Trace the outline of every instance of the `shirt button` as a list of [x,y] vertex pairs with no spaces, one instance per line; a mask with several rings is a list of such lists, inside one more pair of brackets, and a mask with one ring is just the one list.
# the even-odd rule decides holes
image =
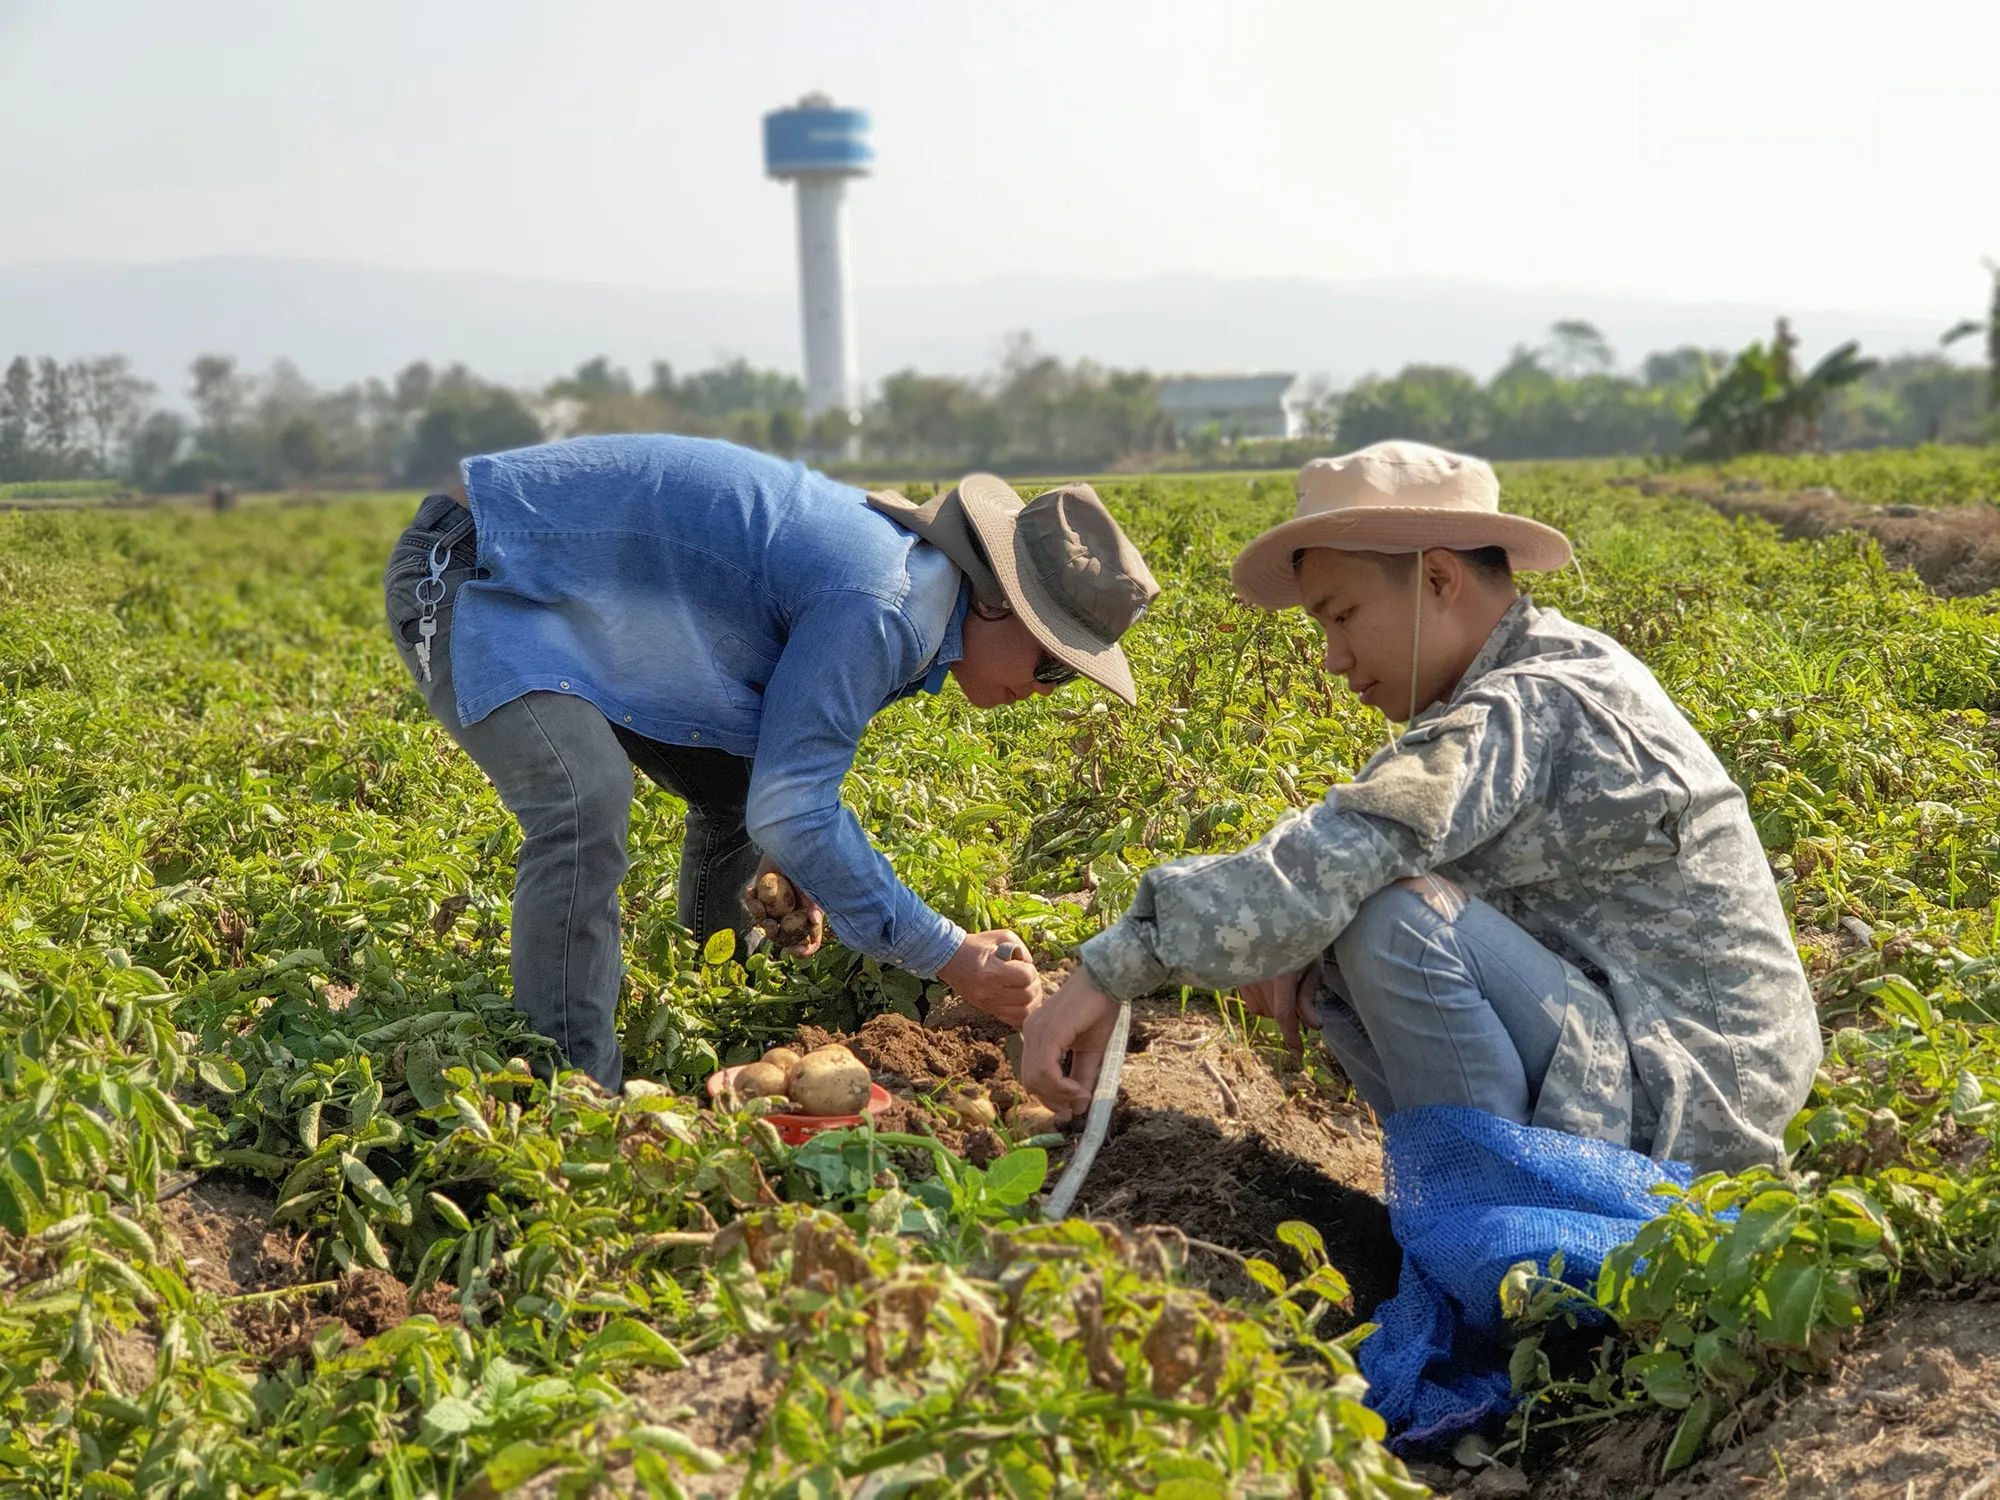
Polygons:
[[561,680],[559,683],[559,689],[566,691],[570,689],[571,685],[568,680]]
[[691,733],[691,739],[695,741],[699,741],[701,737],[699,730]]
[[632,716],[629,713],[623,716],[623,723],[630,724]]

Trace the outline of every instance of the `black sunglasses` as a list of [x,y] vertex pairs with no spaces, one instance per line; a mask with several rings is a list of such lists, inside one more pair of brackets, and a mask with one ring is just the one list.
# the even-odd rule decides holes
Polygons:
[[1044,651],[1041,655],[1033,674],[1033,680],[1039,684],[1055,686],[1074,680],[1079,674],[1077,670]]

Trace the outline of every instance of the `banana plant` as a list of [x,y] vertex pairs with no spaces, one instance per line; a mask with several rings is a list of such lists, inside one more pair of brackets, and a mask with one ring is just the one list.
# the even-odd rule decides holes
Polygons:
[[1992,301],[1984,320],[1963,319],[1940,337],[1940,344],[1946,347],[1965,337],[1984,334],[1988,364],[1988,408],[2000,414],[2000,263],[1987,258],[1983,263],[1993,279]]

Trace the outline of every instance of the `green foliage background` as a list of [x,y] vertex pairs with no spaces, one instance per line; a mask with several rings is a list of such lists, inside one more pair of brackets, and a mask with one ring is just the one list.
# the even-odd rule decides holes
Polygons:
[[[634,813],[625,1025],[632,1072],[661,1082],[610,1100],[575,1081],[548,1089],[508,1065],[536,1048],[505,1003],[504,922],[516,829],[477,771],[428,720],[381,627],[380,566],[414,496],[215,514],[74,511],[0,516],[0,1023],[17,1042],[0,1058],[0,1455],[0,1479],[29,1494],[448,1494],[550,1474],[669,1493],[717,1460],[623,1394],[632,1373],[749,1341],[780,1356],[788,1396],[736,1481],[753,1493],[832,1494],[872,1474],[919,1492],[1066,1493],[1108,1471],[1163,1495],[1291,1488],[1301,1467],[1362,1495],[1415,1493],[1380,1448],[1347,1350],[1315,1338],[1310,1308],[1341,1290],[1305,1240],[1266,1302],[1226,1307],[1178,1286],[1169,1247],[1016,1223],[1033,1185],[858,1139],[796,1153],[746,1118],[699,1114],[685,1092],[717,1063],[808,1018],[841,1025],[922,999],[916,983],[836,951],[804,966],[694,953],[672,920],[679,808],[649,790]],[[1579,1295],[1525,1269],[1509,1293],[1529,1330],[1515,1373],[1531,1403],[1515,1439],[1653,1405],[1682,1413],[1670,1462],[1732,1435],[1753,1392],[1816,1367],[1840,1333],[1914,1276],[1933,1284],[1991,1275],[2000,1242],[1989,1147],[2000,1116],[1998,732],[2000,645],[1986,600],[1936,601],[1855,537],[1783,544],[1768,527],[1605,484],[1601,471],[1547,467],[1505,474],[1510,503],[1573,534],[1583,569],[1537,583],[1537,597],[1621,638],[1656,671],[1745,787],[1823,992],[1833,1051],[1794,1137],[1803,1178],[1711,1181],[1668,1213],[1652,1246]],[[1308,622],[1235,607],[1226,568],[1239,542],[1290,510],[1285,476],[1104,483],[1167,591],[1131,641],[1143,703],[1119,713],[1081,689],[984,715],[955,695],[897,705],[873,727],[847,795],[908,880],[968,926],[1013,923],[1051,960],[1118,911],[1140,870],[1182,852],[1233,848],[1352,772],[1386,728],[1324,677]],[[420,1317],[377,1339],[265,1371],[160,1240],[157,1193],[174,1171],[216,1165],[266,1178],[331,1274],[369,1264],[451,1287],[460,1322]],[[1924,454],[1750,465],[1768,481],[1924,501],[1992,493],[1991,457],[1936,449]],[[1618,1330],[1582,1372],[1542,1356],[1539,1328],[1594,1302]]]

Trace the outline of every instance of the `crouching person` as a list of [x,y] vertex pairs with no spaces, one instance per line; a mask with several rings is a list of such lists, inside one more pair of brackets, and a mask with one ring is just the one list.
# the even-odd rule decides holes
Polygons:
[[1498,511],[1498,482],[1486,463],[1413,443],[1385,443],[1302,469],[1296,517],[1253,540],[1233,565],[1237,592],[1262,608],[1302,607],[1324,628],[1326,667],[1406,730],[1348,783],[1236,855],[1186,858],[1147,872],[1125,917],[1083,946],[1079,968],[1025,1023],[1024,1082],[1060,1115],[1086,1106],[1118,1002],[1173,983],[1239,988],[1249,1010],[1275,1019],[1290,1039],[1312,1026],[1379,1116],[1420,1105],[1460,1105],[1715,1170],[1783,1161],[1783,1128],[1805,1099],[1822,1049],[1808,986],[1742,792],[1644,666],[1611,640],[1517,593],[1512,572],[1559,569],[1571,553],[1559,531]]

